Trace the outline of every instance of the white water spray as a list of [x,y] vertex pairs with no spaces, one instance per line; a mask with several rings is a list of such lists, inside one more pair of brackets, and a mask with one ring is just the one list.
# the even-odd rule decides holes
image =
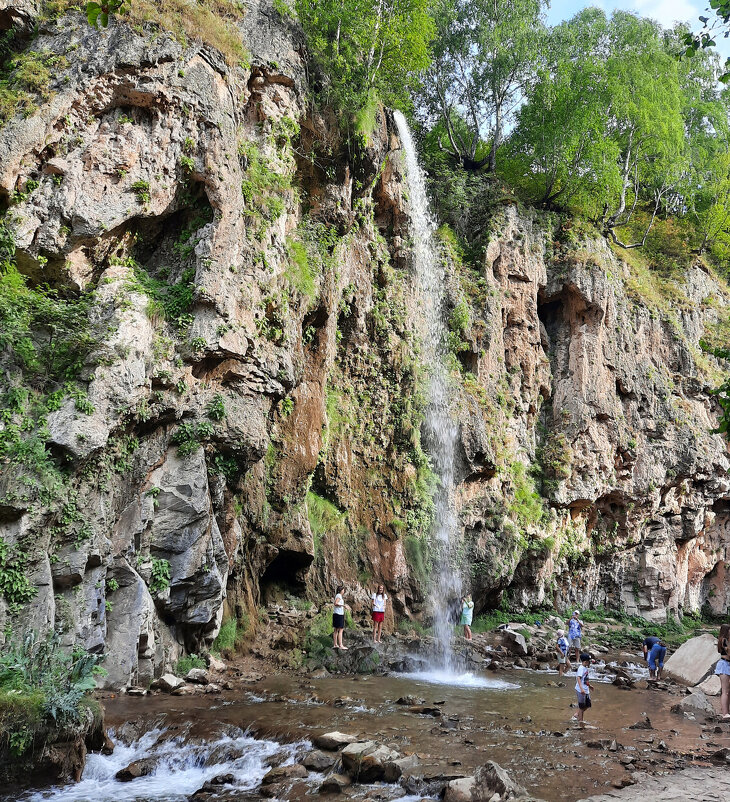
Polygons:
[[445,292],[445,270],[435,242],[436,225],[430,210],[425,179],[407,122],[402,114],[396,110],[394,116],[405,155],[406,173],[409,195],[411,236],[416,268],[419,294],[424,316],[423,347],[423,360],[430,370],[428,402],[425,414],[425,443],[440,484],[435,498],[434,534],[438,551],[437,575],[431,594],[435,632],[441,653],[442,668],[453,670],[453,653],[451,647],[453,624],[450,618],[449,602],[461,597],[462,587],[460,571],[455,564],[459,535],[459,527],[454,502],[454,460],[459,428],[451,413],[448,374],[445,362],[447,337],[444,306]]

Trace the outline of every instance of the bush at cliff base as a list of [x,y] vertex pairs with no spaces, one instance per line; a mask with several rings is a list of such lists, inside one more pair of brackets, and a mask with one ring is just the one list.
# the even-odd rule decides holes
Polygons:
[[29,633],[20,643],[11,643],[0,657],[0,757],[3,753],[17,757],[49,740],[56,740],[59,733],[77,734],[90,728],[100,717],[100,705],[87,696],[95,687],[95,676],[105,672],[98,665],[99,657],[80,650],[66,652],[60,646],[57,634],[52,634],[41,640],[33,633]]

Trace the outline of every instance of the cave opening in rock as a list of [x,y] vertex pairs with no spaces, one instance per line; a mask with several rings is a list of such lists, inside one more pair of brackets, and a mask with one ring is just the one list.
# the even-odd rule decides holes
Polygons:
[[278,603],[283,601],[288,597],[299,597],[304,596],[306,589],[306,573],[312,561],[312,556],[307,553],[281,549],[266,568],[259,583],[262,604]]

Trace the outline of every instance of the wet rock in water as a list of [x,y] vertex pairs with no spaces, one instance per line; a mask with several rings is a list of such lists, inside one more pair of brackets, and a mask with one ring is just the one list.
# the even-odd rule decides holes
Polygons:
[[201,691],[201,687],[186,683],[176,688],[170,695],[180,696],[195,695]]
[[344,769],[349,773],[353,774],[358,771],[363,758],[368,754],[376,749],[378,745],[373,741],[357,741],[347,745],[341,752],[342,761]]
[[308,770],[320,772],[330,768],[335,764],[336,759],[333,755],[320,750],[313,750],[306,755],[302,761],[302,763]]
[[444,794],[444,802],[474,802],[473,792],[476,785],[475,777],[465,777],[463,778],[455,779],[448,782]]
[[158,689],[167,692],[171,692],[184,685],[184,680],[171,673],[165,673],[153,682],[150,687],[153,689]]
[[639,729],[644,729],[649,730],[653,729],[653,727],[648,716],[645,716],[643,720],[635,723],[635,724],[629,726],[628,729],[638,730]]
[[358,736],[355,735],[342,733],[338,731],[334,731],[316,736],[313,740],[314,745],[320,749],[331,751],[337,751],[349,745],[358,741]]
[[679,702],[671,707],[671,712],[678,713],[684,713],[686,712],[695,714],[699,712],[714,713],[714,708],[702,691],[696,689],[686,696]]
[[205,686],[205,694],[218,694],[222,693],[222,687],[219,685],[214,683],[210,683]]
[[190,683],[203,685],[207,685],[209,682],[209,674],[207,670],[200,668],[191,668],[185,676],[185,680]]
[[625,689],[634,689],[634,683],[632,680],[622,676],[616,676],[612,683],[615,686]]
[[730,761],[730,748],[723,748],[710,755],[710,759],[716,762],[726,762]]
[[121,782],[128,782],[150,774],[155,770],[156,762],[152,759],[141,759],[130,763],[126,768],[119,770],[114,777]]
[[526,789],[513,781],[505,769],[493,761],[489,761],[477,770],[474,775],[475,787],[472,792],[473,802],[490,801],[496,793],[502,801],[527,795]]
[[332,774],[323,781],[318,790],[320,794],[335,793],[339,793],[351,785],[352,781],[348,776],[340,774]]
[[415,697],[410,695],[400,697],[396,700],[396,704],[400,705],[413,706],[417,704],[417,701]]
[[324,667],[321,667],[309,673],[308,676],[315,679],[321,679],[326,678],[330,676],[330,672]]
[[302,779],[308,776],[308,772],[304,766],[300,764],[291,764],[293,765],[280,766],[272,769],[262,778],[262,785],[271,785],[294,779]]
[[384,765],[384,771],[382,779],[386,782],[392,783],[396,782],[404,775],[408,776],[419,764],[418,756],[414,755],[410,755],[393,760],[387,761]]
[[386,764],[392,763],[401,758],[400,753],[383,745],[379,745],[375,750],[366,754],[361,758],[358,769],[356,771],[356,778],[361,782],[368,783],[383,780],[386,772]]
[[408,708],[408,712],[421,715],[425,715],[435,717],[439,717],[442,715],[442,711],[437,707],[433,707],[421,705],[413,705]]

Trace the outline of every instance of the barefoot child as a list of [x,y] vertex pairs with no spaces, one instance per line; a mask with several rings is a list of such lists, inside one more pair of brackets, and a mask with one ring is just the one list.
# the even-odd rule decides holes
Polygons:
[[575,690],[577,695],[578,711],[572,718],[582,725],[585,711],[592,706],[590,697],[591,689],[589,678],[589,674],[591,659],[587,653],[580,653],[580,665],[577,670]]
[[333,614],[332,618],[333,628],[333,649],[348,650],[348,647],[343,645],[343,634],[345,626],[345,609],[347,606],[344,601],[344,586],[340,585],[336,587],[336,594],[333,603]]
[[382,631],[386,606],[388,598],[383,585],[381,584],[377,587],[377,591],[371,595],[372,603],[373,636],[373,640],[376,644],[382,642]]
[[560,629],[557,632],[556,650],[559,676],[563,676],[566,670],[567,658],[569,647],[568,639],[566,639],[564,630]]

